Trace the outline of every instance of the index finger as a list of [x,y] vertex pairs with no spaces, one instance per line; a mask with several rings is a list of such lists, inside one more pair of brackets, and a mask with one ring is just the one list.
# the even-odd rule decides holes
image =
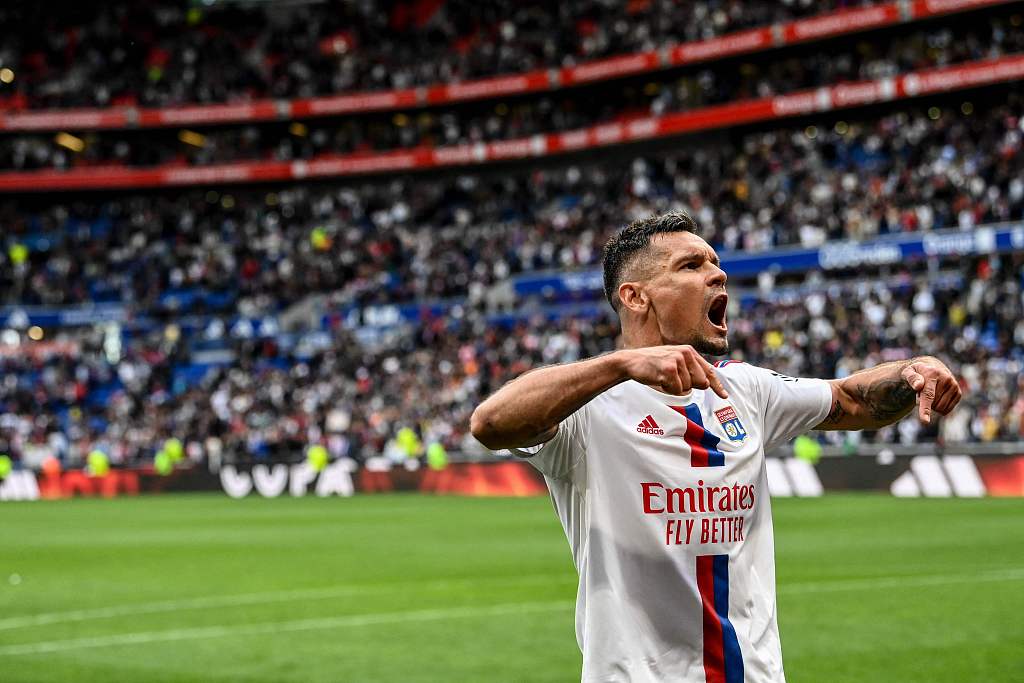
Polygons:
[[728,399],[729,395],[717,375],[713,366],[709,363],[699,354],[695,354],[699,362],[706,373],[708,381],[711,387],[717,395],[724,399]]
[[920,395],[919,414],[920,420],[925,423],[930,423],[931,409],[936,394],[937,378],[933,377],[927,381],[923,390]]

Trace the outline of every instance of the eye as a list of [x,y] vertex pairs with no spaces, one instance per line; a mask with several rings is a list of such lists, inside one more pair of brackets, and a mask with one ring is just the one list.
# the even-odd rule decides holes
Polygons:
[[699,269],[700,265],[700,261],[691,261],[683,264],[682,268],[687,269],[694,270]]

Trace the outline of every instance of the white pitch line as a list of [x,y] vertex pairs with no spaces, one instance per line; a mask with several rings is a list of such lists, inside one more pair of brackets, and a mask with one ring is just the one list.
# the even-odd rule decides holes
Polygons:
[[1024,580],[1024,568],[1010,568],[1001,570],[991,570],[968,574],[901,576],[876,577],[861,579],[853,579],[840,581],[810,582],[779,585],[778,593],[790,593],[794,594],[888,588],[922,587],[963,583],[1010,581]]
[[245,625],[228,625],[130,633],[20,644],[0,647],[0,657],[51,653],[84,648],[98,648],[233,636],[247,636],[326,629],[465,618],[505,616],[543,612],[569,610],[574,604],[570,601],[501,604],[483,607],[465,607],[343,616]]
[[518,576],[471,579],[445,579],[415,582],[405,582],[370,584],[353,584],[315,588],[200,597],[35,614],[0,619],[0,631],[61,623],[95,620],[108,618],[226,607],[236,607],[294,600],[310,600],[334,598],[371,593],[394,593],[404,588],[419,591],[433,589],[479,585],[483,586],[543,582],[556,582],[567,577],[563,574],[532,574]]
[[[517,583],[566,580],[569,576],[561,574],[537,574],[514,577],[497,577],[493,579],[437,580],[433,581],[352,585],[216,596],[211,596],[38,614],[0,619],[0,631],[61,623],[95,620],[108,618],[226,607],[235,607],[296,600],[310,600],[343,597],[368,593],[388,593],[404,588],[418,590],[470,585],[513,584]],[[921,587],[967,583],[1024,580],[1024,568],[1009,568],[966,574],[903,576],[887,576],[837,581],[814,581],[779,585],[778,594],[793,594],[852,591],[885,588]]]

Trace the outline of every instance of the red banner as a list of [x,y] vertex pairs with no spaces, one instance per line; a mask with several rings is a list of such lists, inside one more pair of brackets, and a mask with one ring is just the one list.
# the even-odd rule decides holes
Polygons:
[[175,107],[158,109],[127,107],[103,109],[75,109],[0,113],[0,130],[113,129],[135,127],[203,125],[340,115],[358,112],[382,111],[555,90],[565,87],[640,74],[661,69],[756,52],[787,45],[855,33],[946,14],[1006,3],[1010,0],[914,0],[905,13],[903,2],[894,2],[837,11],[774,26],[741,31],[706,40],[669,46],[662,50],[623,55],[585,62],[576,66],[417,88],[290,100],[256,100],[251,102]]
[[1022,79],[1024,75],[1024,54],[911,73],[892,78],[836,85],[769,98],[732,103],[655,117],[642,117],[577,130],[518,139],[435,148],[425,147],[371,154],[321,156],[308,161],[282,162],[253,161],[200,167],[158,167],[143,169],[116,167],[93,167],[60,171],[56,170],[0,173],[0,192],[23,191],[46,191],[230,184],[335,177],[458,166],[545,156],[724,127],[859,106]]
[[698,62],[709,61],[739,54],[769,49],[775,45],[771,28],[766,27],[728,34],[718,37],[705,40],[677,45],[670,51],[670,62],[672,66]]
[[979,473],[987,489],[989,495],[1003,497],[1015,497],[1024,496],[1024,455],[1009,459],[998,459],[994,458],[978,462]]
[[783,28],[783,39],[785,44],[814,40],[837,35],[856,32],[896,24],[900,19],[900,9],[897,3],[887,4],[842,10],[786,24]]

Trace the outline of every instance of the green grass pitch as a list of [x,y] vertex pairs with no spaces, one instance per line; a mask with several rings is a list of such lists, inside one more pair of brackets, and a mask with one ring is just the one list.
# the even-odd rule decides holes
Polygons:
[[[479,499],[414,495],[369,495],[346,499],[232,499],[199,495],[0,504],[0,680],[8,683],[66,681],[338,682],[578,681],[580,660],[573,633],[574,574],[568,548],[547,499]],[[912,500],[870,495],[830,496],[818,500],[774,500],[777,539],[780,619],[787,672],[790,683],[1024,681],[1024,500]]]

